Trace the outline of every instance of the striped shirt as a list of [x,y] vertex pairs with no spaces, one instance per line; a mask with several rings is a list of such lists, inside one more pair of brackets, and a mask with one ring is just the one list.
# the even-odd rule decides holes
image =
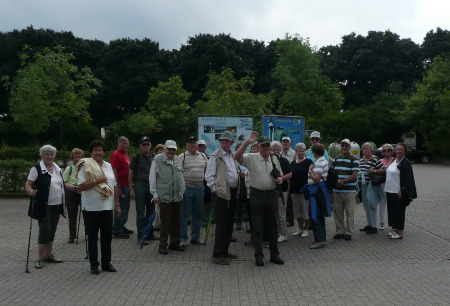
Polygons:
[[[363,172],[365,179],[366,184],[369,184],[370,180],[368,169],[373,168],[371,169],[376,169],[376,170],[385,168],[385,167],[379,158],[375,156],[373,156],[373,158],[369,160],[366,160],[363,158],[360,159],[359,164],[360,172]],[[359,181],[361,182],[363,178],[359,177]]]
[[[359,171],[359,160],[353,156],[350,156],[350,158],[345,157],[341,155],[336,158],[333,164],[338,175],[338,178],[343,180],[351,176],[354,171]],[[356,191],[356,180],[353,182],[348,182],[338,189],[336,188],[333,189],[334,192],[338,192],[351,193]]]
[[[327,162],[324,156],[322,156],[314,162],[314,168],[311,170],[315,173],[320,173],[322,174],[322,178],[321,179],[325,180],[327,179],[329,167]],[[308,172],[308,185],[310,185],[315,184],[315,183]]]
[[183,169],[183,174],[186,187],[187,186],[197,188],[204,186],[204,182],[205,172],[208,162],[208,160],[205,154],[197,151],[195,154],[191,154],[188,150],[178,156],[179,163],[180,163]]

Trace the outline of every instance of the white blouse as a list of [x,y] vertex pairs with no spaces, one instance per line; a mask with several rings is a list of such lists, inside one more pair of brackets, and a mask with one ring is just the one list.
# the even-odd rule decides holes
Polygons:
[[[113,195],[106,199],[102,199],[100,193],[93,188],[87,190],[82,192],[81,200],[82,204],[82,209],[88,211],[93,211],[114,210],[114,188],[116,185],[116,181],[114,173],[111,164],[105,161],[104,161],[101,167],[104,174],[107,179],[109,187],[113,190]],[[86,182],[85,171],[84,172],[85,167],[83,166],[78,174],[78,185],[84,182]]]

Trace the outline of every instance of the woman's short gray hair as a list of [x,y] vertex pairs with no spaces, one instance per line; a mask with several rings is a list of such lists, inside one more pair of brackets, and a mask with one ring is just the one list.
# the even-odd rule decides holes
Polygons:
[[42,158],[47,152],[50,152],[54,154],[52,155],[56,155],[56,153],[57,149],[54,147],[48,144],[43,146],[39,149],[39,153]]
[[295,151],[298,151],[300,149],[304,151],[306,151],[306,145],[303,143],[297,143],[295,146]]
[[372,143],[366,142],[361,145],[361,149],[365,149],[363,148],[368,147],[372,150],[370,151],[373,151],[373,148],[371,144]]
[[270,148],[279,147],[281,148],[282,146],[280,142],[278,141],[272,141],[270,145]]
[[387,144],[383,144],[381,148],[383,149],[384,147],[388,147],[393,153],[394,149],[393,146],[391,144],[385,143]]

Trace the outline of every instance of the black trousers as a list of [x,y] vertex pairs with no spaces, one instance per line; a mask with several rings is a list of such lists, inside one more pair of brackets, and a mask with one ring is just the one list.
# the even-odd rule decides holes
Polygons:
[[387,208],[389,225],[394,229],[400,230],[404,230],[406,206],[403,201],[398,199],[398,194],[394,193],[386,193],[387,203]]
[[75,239],[76,237],[77,220],[79,207],[81,203],[81,195],[73,191],[67,190],[66,188],[65,195],[68,216],[69,230],[69,238]]
[[278,244],[278,233],[277,229],[278,209],[278,198],[276,190],[264,191],[253,188],[250,189],[250,203],[252,215],[252,239],[255,250],[255,257],[263,257],[263,245],[262,247],[264,229],[267,229],[267,239],[269,242],[270,256],[274,257],[279,255]]
[[110,264],[111,260],[111,245],[112,237],[113,215],[113,210],[93,211],[89,211],[83,210],[83,216],[85,221],[86,231],[88,237],[88,241],[89,259],[91,266],[99,266],[98,257],[98,234],[100,231],[101,260],[102,267],[106,267]]
[[[168,242],[170,246],[176,247],[180,245],[180,235],[181,231],[180,226],[181,226],[180,221],[180,202],[162,203],[160,205],[160,217],[161,221],[160,232],[160,240],[159,249],[167,249]],[[170,243],[169,241],[170,236]]]
[[230,188],[231,195],[231,199],[228,201],[214,194],[215,202],[215,217],[216,221],[215,240],[213,250],[213,257],[219,257],[223,256],[228,253],[230,243],[232,236],[237,201],[236,197],[237,193],[237,188]]

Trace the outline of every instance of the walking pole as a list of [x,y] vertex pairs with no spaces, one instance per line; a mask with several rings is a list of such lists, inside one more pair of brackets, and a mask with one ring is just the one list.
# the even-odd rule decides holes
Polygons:
[[[29,232],[28,243],[27,254],[26,269],[25,273],[30,273],[28,265],[29,265],[29,261],[30,245],[32,229],[32,217],[30,217],[30,223]],[[31,212],[33,212],[35,202],[35,198],[33,195],[32,200]]]
[[207,241],[208,237],[211,224],[212,218],[214,211],[214,207],[215,206],[211,207],[211,211],[208,221],[206,229],[205,240],[205,244]]
[[78,225],[76,239],[76,243],[78,246],[79,238],[80,222],[81,218],[81,213],[82,213],[81,209],[81,205],[78,206],[80,206],[78,220]]

